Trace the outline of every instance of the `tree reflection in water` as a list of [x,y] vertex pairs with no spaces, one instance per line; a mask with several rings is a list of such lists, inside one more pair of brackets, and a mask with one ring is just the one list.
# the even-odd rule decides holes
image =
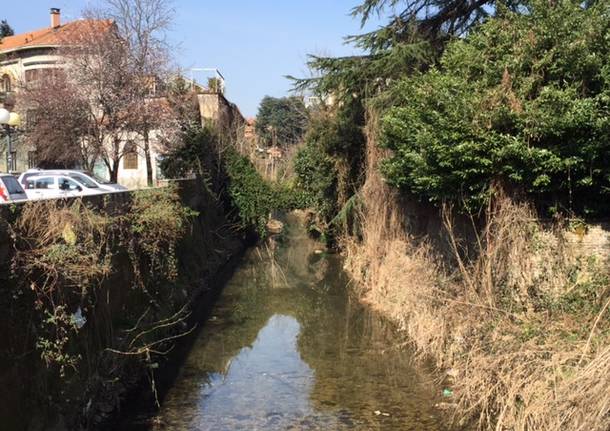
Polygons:
[[250,251],[225,289],[214,310],[213,316],[203,329],[186,361],[176,382],[163,401],[162,410],[149,427],[156,430],[181,430],[292,429],[433,430],[442,429],[433,407],[438,391],[431,379],[413,365],[410,353],[397,347],[400,343],[391,326],[351,299],[347,293],[347,281],[338,256],[315,254],[319,244],[308,238],[303,230],[289,223],[289,230],[283,239],[277,239]]

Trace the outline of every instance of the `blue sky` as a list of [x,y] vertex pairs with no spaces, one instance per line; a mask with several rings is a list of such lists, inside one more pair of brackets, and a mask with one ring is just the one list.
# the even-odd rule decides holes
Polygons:
[[[245,116],[255,116],[260,99],[266,95],[278,97],[288,94],[291,85],[284,75],[303,76],[307,74],[306,64],[307,54],[344,55],[356,53],[354,48],[343,45],[343,36],[362,32],[359,21],[349,16],[349,10],[358,4],[358,0],[173,0],[176,12],[175,23],[170,36],[177,46],[175,60],[182,69],[197,67],[218,67],[226,78],[227,97],[238,105]],[[7,19],[17,33],[49,26],[49,7],[58,7],[62,9],[62,21],[79,18],[80,12],[93,0],[23,0],[10,2],[10,7],[0,9],[0,19]],[[372,22],[367,29],[373,28],[379,24]]]

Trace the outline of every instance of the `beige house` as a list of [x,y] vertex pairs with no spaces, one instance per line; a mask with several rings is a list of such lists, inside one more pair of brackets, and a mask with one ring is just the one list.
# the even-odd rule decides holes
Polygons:
[[[0,101],[5,108],[19,113],[25,122],[32,113],[24,106],[19,103],[20,89],[27,85],[34,85],[67,65],[59,52],[59,48],[78,42],[84,32],[107,32],[114,24],[109,20],[78,20],[66,23],[61,23],[61,11],[53,7],[50,11],[50,27],[3,38],[0,42]],[[118,182],[132,188],[145,187],[147,183],[146,163],[136,137],[131,140],[126,140],[125,145],[134,151],[124,150],[125,155],[120,163]],[[36,153],[33,148],[28,148],[19,138],[19,128],[12,133],[13,146],[12,163],[8,166],[7,137],[3,136],[0,140],[0,172],[22,172],[28,169],[37,167]],[[99,176],[108,177],[107,168],[100,161],[95,170]],[[157,163],[153,163],[153,179],[158,177]],[[153,161],[157,159],[155,149],[151,147]]]
[[[53,7],[50,11],[50,27],[4,38],[0,42],[0,104],[12,111],[18,112],[27,124],[28,112],[27,108],[19,104],[19,91],[26,85],[31,85],[62,68],[67,67],[57,49],[77,42],[84,32],[106,32],[115,24],[109,20],[78,20],[62,24],[60,10]],[[202,125],[211,121],[226,132],[242,134],[246,122],[236,105],[228,101],[223,94],[224,85],[212,89],[193,84],[192,92],[197,96]],[[138,136],[126,137],[118,174],[118,182],[130,188],[138,188],[147,186],[147,171],[146,162]],[[12,134],[13,142],[12,166],[8,166],[6,136],[0,136],[0,172],[9,172],[18,173],[37,166],[36,154],[33,148],[28,148],[23,142],[19,142],[19,129]],[[156,146],[155,132],[150,136],[153,177],[155,181],[160,180],[160,170],[158,166],[159,152]],[[108,178],[108,170],[101,161],[96,165],[95,174]]]
[[[0,102],[5,108],[19,113],[23,120],[27,120],[29,114],[27,108],[19,104],[19,91],[26,85],[34,85],[65,66],[57,50],[63,46],[77,40],[80,35],[85,31],[105,31],[114,24],[108,20],[79,20],[62,24],[60,10],[53,7],[50,11],[50,27],[3,38],[0,42]],[[20,172],[37,166],[35,152],[21,143],[19,139],[19,129],[12,132],[13,144],[12,166],[8,166],[8,161],[5,135],[0,143],[0,171]]]

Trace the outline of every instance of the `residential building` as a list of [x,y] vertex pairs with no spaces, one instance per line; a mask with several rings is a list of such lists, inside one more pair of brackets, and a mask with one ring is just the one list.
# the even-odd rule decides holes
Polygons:
[[[9,110],[18,112],[25,121],[28,117],[28,111],[26,107],[19,103],[19,91],[27,85],[36,85],[55,73],[65,66],[58,48],[74,43],[83,32],[92,30],[98,32],[106,31],[114,24],[109,20],[79,20],[62,24],[60,9],[52,8],[50,12],[50,27],[2,38],[0,42],[0,103]],[[8,161],[5,135],[0,141],[0,171],[20,172],[33,167],[37,164],[34,148],[29,148],[21,141],[18,130],[12,136],[14,141],[13,150],[13,166],[8,166]]]
[[[0,102],[5,108],[20,113],[27,128],[28,120],[35,117],[35,111],[20,103],[19,94],[24,88],[50,81],[46,78],[69,66],[69,60],[62,55],[62,48],[76,45],[86,32],[100,33],[117,29],[112,20],[79,20],[62,23],[60,10],[53,7],[50,11],[50,26],[46,28],[3,38],[0,42]],[[224,79],[218,70],[214,69],[223,80],[209,80],[207,87],[199,85],[191,79],[191,92],[197,98],[202,125],[211,122],[228,134],[243,136],[245,121],[237,106],[226,99],[224,95]],[[130,188],[138,188],[147,186],[147,169],[141,137],[134,133],[126,135],[118,172],[118,182]],[[18,131],[13,134],[12,166],[8,166],[6,136],[0,134],[0,172],[9,172],[17,173],[38,166],[35,149],[28,146]],[[153,181],[159,180],[161,176],[158,166],[160,150],[157,146],[157,131],[150,131],[150,149],[152,162]],[[149,103],[159,103],[160,108],[168,108],[165,97],[157,91],[157,80],[151,77],[151,93]],[[97,162],[94,170],[97,175],[108,178],[108,169],[101,160]]]

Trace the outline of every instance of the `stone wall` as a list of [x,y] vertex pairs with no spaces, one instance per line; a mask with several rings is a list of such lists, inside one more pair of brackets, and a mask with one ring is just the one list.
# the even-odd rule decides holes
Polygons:
[[[420,202],[414,198],[402,197],[400,203],[409,234],[415,238],[431,242],[439,253],[446,257],[448,261],[452,261],[453,251],[446,234],[446,230],[439,209],[430,204]],[[588,220],[581,226],[574,226],[567,220],[562,233],[567,243],[572,249],[575,254],[588,255],[595,255],[605,258],[610,258],[610,221]],[[457,238],[459,238],[464,249],[476,253],[477,237],[475,233],[475,227],[480,230],[483,226],[483,220],[475,220],[463,215],[456,214],[453,219],[453,227]],[[549,229],[553,229],[553,222],[547,219],[538,220],[542,226]]]
[[610,257],[610,222],[591,222],[581,229],[573,229],[565,233],[567,242],[576,250],[587,255],[597,255],[606,258]]
[[236,105],[230,102],[220,93],[203,93],[197,95],[202,123],[203,126],[207,122],[211,121],[223,131],[235,131],[240,130],[243,136],[246,121]]
[[[94,309],[87,311],[85,325],[71,345],[72,353],[81,355],[78,369],[61,378],[55,370],[49,370],[41,360],[36,345],[36,336],[32,334],[33,322],[40,318],[27,294],[19,294],[15,280],[11,278],[11,257],[12,249],[9,223],[19,216],[20,206],[0,205],[0,422],[2,430],[34,431],[52,429],[63,430],[96,429],[114,416],[125,399],[139,389],[150,371],[140,358],[110,354],[106,350],[125,334],[124,329],[137,326],[136,319],[148,312],[155,313],[155,321],[173,316],[177,309],[196,310],[206,301],[211,301],[213,291],[219,287],[213,282],[216,275],[244,246],[242,238],[232,230],[224,212],[222,203],[211,197],[200,184],[200,180],[179,181],[179,191],[183,204],[198,212],[198,216],[192,219],[185,235],[176,249],[179,276],[176,282],[161,288],[167,290],[159,294],[163,302],[152,306],[150,297],[134,286],[134,269],[127,250],[122,248],[113,251],[111,276],[97,289]],[[94,207],[120,210],[129,207],[133,192],[122,192],[100,196],[86,197],[85,201]],[[185,331],[197,322],[197,316],[190,316],[181,329]],[[169,360],[162,356],[154,360],[161,370]]]

